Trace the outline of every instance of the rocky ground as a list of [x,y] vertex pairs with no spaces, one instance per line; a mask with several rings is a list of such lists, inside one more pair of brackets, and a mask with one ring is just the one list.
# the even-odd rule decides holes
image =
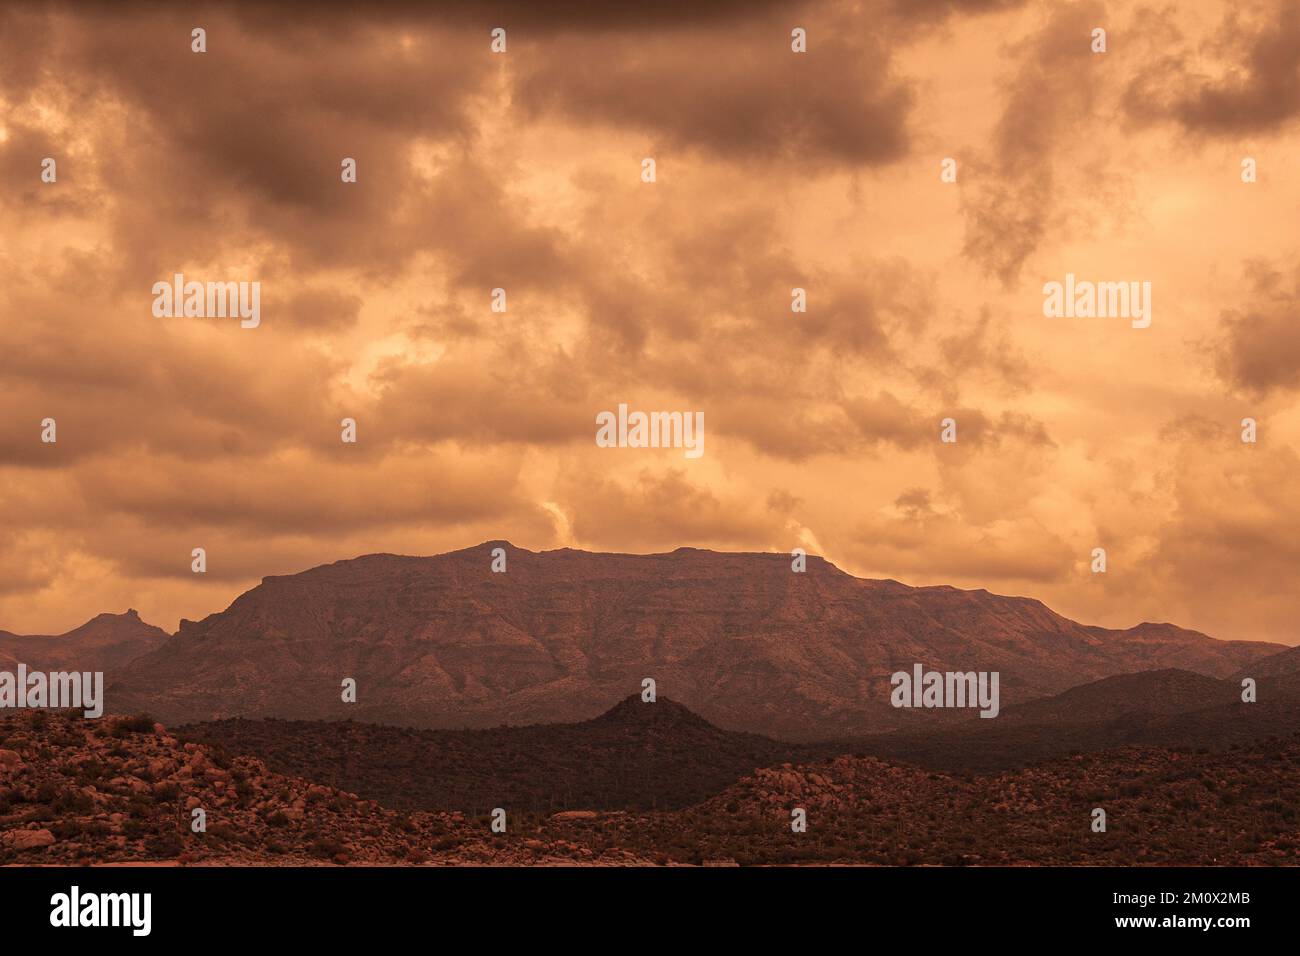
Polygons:
[[[157,861],[288,865],[315,864],[546,864],[571,862],[622,864],[642,862],[633,854],[616,850],[598,854],[557,837],[520,839],[491,833],[487,818],[472,821],[457,813],[400,813],[351,794],[267,771],[261,760],[243,756],[230,757],[218,748],[182,742],[151,721],[106,717],[96,722],[49,712],[0,715],[0,864],[72,864]],[[206,833],[191,832],[193,809],[206,810]]]
[[[328,786],[269,771],[259,758],[228,755],[222,746],[183,741],[149,719],[107,717],[95,722],[61,714],[20,712],[0,715],[0,864],[100,863],[437,865],[854,864],[901,865],[1111,864],[1300,864],[1300,733],[1217,752],[1135,748],[1062,758],[997,774],[939,773],[859,755],[759,769],[707,799],[681,810],[651,811],[572,809],[556,813],[507,812],[508,833],[492,834],[488,818],[447,811],[398,811]],[[191,832],[192,810],[206,810],[207,832]],[[1107,832],[1092,832],[1092,810],[1106,810]],[[792,831],[791,810],[806,811],[807,832]]]
[[[1215,753],[1134,747],[1052,760],[1015,771],[983,775],[938,773],[861,757],[842,757],[812,766],[765,768],[711,799],[680,814],[649,817],[625,845],[656,859],[731,860],[743,865],[809,863],[907,865],[1300,865],[1300,734]],[[807,810],[807,833],[792,833],[790,811],[797,806]],[[1106,811],[1106,832],[1092,831],[1093,809]]]

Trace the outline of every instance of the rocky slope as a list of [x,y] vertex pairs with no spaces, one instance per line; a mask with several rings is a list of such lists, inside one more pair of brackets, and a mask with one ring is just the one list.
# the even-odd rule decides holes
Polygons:
[[1300,672],[1300,647],[1291,647],[1270,655],[1259,658],[1253,661],[1243,674],[1263,678],[1291,675]]
[[0,630],[0,668],[12,671],[20,661],[35,670],[48,671],[63,670],[116,672],[122,665],[160,647],[170,636],[160,628],[144,623],[133,608],[122,614],[101,614],[75,629],[60,635],[20,635]]
[[[1092,679],[1170,665],[1222,678],[1281,646],[1222,641],[1160,623],[1113,631],[1071,622],[1035,600],[853,577],[812,556],[805,573],[792,573],[788,555],[722,553],[685,549],[658,555],[595,554],[569,550],[533,553],[496,541],[481,546],[435,557],[368,556],[265,580],[222,612],[183,626],[167,644],[130,664],[108,691],[110,708],[149,710],[172,723],[238,716],[363,720],[429,727],[471,727],[579,720],[640,688],[642,679],[722,727],[806,740],[886,730],[912,719],[936,719],[935,712],[902,712],[888,706],[889,675],[916,662],[942,670],[998,670],[1003,707],[1051,694]],[[499,546],[508,552],[507,572],[491,572],[491,551]],[[357,703],[342,703],[340,687],[346,677],[357,681]]]
[[[645,816],[626,846],[660,861],[722,861],[746,864],[836,863],[840,864],[1047,865],[1295,865],[1300,863],[1300,817],[1293,797],[1300,782],[1300,734],[1215,755],[1150,748],[1131,748],[1055,760],[1011,772],[974,776],[935,773],[867,758],[845,756],[814,765],[765,768],[706,802],[680,814]],[[807,832],[793,833],[790,825],[793,807],[807,811]],[[1106,810],[1106,833],[1091,830],[1093,808]]]
[[1300,697],[1300,647],[1294,647],[1252,661],[1233,677],[1233,682],[1239,684],[1242,678],[1250,677],[1256,680],[1259,699],[1264,701]]
[[[191,742],[184,743],[149,721],[108,717],[92,722],[57,712],[0,712],[0,864],[201,863],[272,865],[335,864],[556,864],[576,862],[618,864],[643,862],[637,855],[617,849],[596,852],[556,837],[515,839],[491,832],[488,819],[470,819],[459,813],[399,813],[352,794],[267,771],[262,761]],[[195,833],[190,826],[195,807],[206,811],[206,832]]]
[[1176,668],[1167,668],[1111,677],[1072,688],[1056,696],[1008,707],[1001,716],[1005,723],[1088,723],[1118,719],[1130,714],[1178,714],[1201,709],[1218,704],[1240,704],[1240,685]]

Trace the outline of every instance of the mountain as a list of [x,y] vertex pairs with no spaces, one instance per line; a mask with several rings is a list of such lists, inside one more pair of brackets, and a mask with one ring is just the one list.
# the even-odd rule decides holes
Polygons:
[[1274,654],[1258,658],[1252,662],[1247,671],[1243,671],[1242,676],[1269,677],[1283,676],[1300,672],[1300,647],[1291,647]]
[[1294,647],[1253,661],[1234,676],[1234,682],[1239,685],[1243,678],[1250,677],[1256,680],[1258,693],[1260,701],[1300,697],[1300,647]]
[[[172,724],[239,716],[353,720],[446,728],[578,721],[641,688],[643,678],[718,726],[798,740],[825,739],[893,729],[914,722],[970,716],[889,707],[889,675],[919,662],[932,669],[1000,671],[1003,707],[1046,696],[1083,682],[1130,671],[1174,666],[1222,678],[1282,646],[1220,641],[1163,623],[1113,630],[1076,624],[1032,599],[856,578],[811,555],[805,573],[793,573],[788,555],[713,552],[686,548],[657,555],[599,554],[566,549],[534,553],[498,541],[434,557],[371,555],[264,580],[220,613],[188,623],[166,644],[129,664],[107,691],[110,708],[148,710]],[[357,701],[343,704],[340,688],[347,677],[356,681]],[[496,547],[508,556],[504,574],[490,570]]]
[[1234,680],[1218,680],[1175,668],[1106,678],[1067,690],[1059,695],[1006,708],[998,719],[922,731],[913,729],[861,738],[843,746],[846,752],[866,754],[943,770],[992,771],[1020,767],[1067,754],[1096,753],[1131,746],[1195,749],[1199,751],[1219,751],[1291,735],[1300,724],[1300,687],[1289,691],[1277,685],[1254,704],[1241,701],[1242,685]]
[[175,728],[178,737],[261,758],[271,770],[356,793],[397,809],[446,810],[483,813],[498,805],[539,812],[576,808],[606,810],[681,808],[704,800],[758,768],[787,761],[822,759],[839,753],[834,747],[784,744],[758,735],[721,730],[666,697],[649,704],[634,695],[595,719],[576,723],[470,730],[421,730],[343,721],[299,721],[232,719]]
[[13,671],[20,662],[34,670],[47,671],[67,670],[116,672],[121,666],[148,652],[158,648],[169,639],[169,634],[160,628],[144,623],[133,608],[122,614],[101,614],[82,625],[61,635],[19,635],[0,630],[0,669]]
[[1202,709],[1211,705],[1240,703],[1240,687],[1230,682],[1175,668],[1119,675],[1072,688],[1056,696],[1009,707],[1002,713],[1006,723],[1087,723],[1120,718],[1130,714],[1175,714]]

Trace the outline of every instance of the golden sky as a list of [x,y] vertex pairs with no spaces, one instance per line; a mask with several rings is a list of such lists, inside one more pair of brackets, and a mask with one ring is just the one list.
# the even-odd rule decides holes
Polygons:
[[[374,551],[429,555],[503,537],[524,548],[810,550],[859,575],[1029,595],[1080,621],[1116,626],[1167,620],[1224,638],[1300,641],[1300,327],[1300,134],[1300,13],[1293,4],[921,2],[620,6],[450,3],[420,14],[401,6],[4,5],[0,24],[0,630],[55,633],[128,605],[164,628],[219,610],[261,578]],[[624,402],[636,409],[705,412],[705,454],[595,446],[595,416]],[[195,280],[261,282],[261,326],[243,330],[236,318],[154,317],[152,284],[180,272]],[[1153,322],[1043,316],[1043,284],[1070,274],[1092,281],[1150,281]],[[357,419],[358,443],[340,442],[341,418]],[[807,289],[808,312],[791,313],[791,288]],[[207,574],[190,572],[192,548],[207,549]],[[1239,440],[1245,416],[1258,420],[1258,443]],[[357,159],[357,183],[340,182],[342,158]],[[1090,572],[1094,547],[1107,549],[1107,573]],[[958,442],[939,442],[945,417],[957,420]],[[506,53],[490,51],[492,28],[507,29]],[[192,28],[207,30],[207,53],[191,52]],[[940,181],[943,158],[957,160],[957,183]],[[807,30],[807,53],[791,52],[793,28]],[[40,441],[44,418],[57,420],[57,443]],[[41,182],[43,158],[57,160],[57,182]],[[490,311],[495,287],[507,289],[507,312]],[[1242,182],[1243,158],[1256,159],[1258,182]],[[1106,29],[1106,53],[1092,52],[1094,27]],[[641,181],[643,158],[656,160],[656,182]]]

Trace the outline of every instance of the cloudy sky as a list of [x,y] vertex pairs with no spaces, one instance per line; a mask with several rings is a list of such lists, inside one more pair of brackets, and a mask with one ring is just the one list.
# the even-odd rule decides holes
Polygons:
[[[437,14],[372,3],[360,15],[315,8],[5,5],[0,29],[0,630],[55,633],[128,606],[165,628],[219,610],[261,578],[374,551],[429,555],[503,537],[522,547],[655,552],[687,547],[818,552],[854,574],[1035,596],[1077,620],[1114,626],[1164,619],[1224,637],[1300,642],[1300,328],[1300,135],[1300,14],[1291,3],[1167,3],[861,2],[656,5],[655,12],[579,12],[585,4],[445,4]],[[705,453],[596,447],[595,415],[618,406],[705,412]],[[1044,318],[1043,285],[1069,273],[1088,280],[1152,282],[1152,327],[1135,330],[1125,318]],[[191,279],[261,282],[261,327],[224,318],[155,318],[152,285],[180,271]],[[357,444],[340,442],[341,418],[357,419]],[[190,572],[192,548],[207,549],[208,573]],[[358,182],[340,182],[342,158],[357,159]],[[1107,549],[1108,573],[1089,571],[1094,547]],[[807,289],[807,313],[791,312],[791,288]],[[1258,443],[1240,441],[1245,416],[1258,420]],[[507,53],[490,51],[492,28],[507,29]],[[193,27],[207,30],[207,53],[190,52]],[[790,51],[793,28],[807,30],[807,54]],[[939,442],[945,417],[957,420],[958,442]],[[944,157],[957,160],[957,183],[940,181]],[[507,289],[507,313],[490,311],[495,287]],[[1093,28],[1106,29],[1107,53],[1091,52]],[[45,417],[57,420],[57,443],[40,441]],[[57,160],[57,182],[41,182],[43,158]],[[1258,182],[1242,182],[1243,158],[1256,159]],[[645,157],[656,160],[656,182],[641,181]]]

